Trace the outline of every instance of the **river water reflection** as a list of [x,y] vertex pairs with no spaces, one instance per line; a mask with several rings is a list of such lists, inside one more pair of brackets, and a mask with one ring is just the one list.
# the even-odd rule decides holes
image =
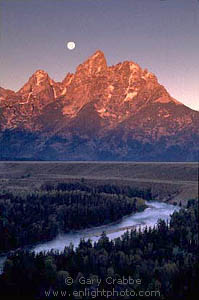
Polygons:
[[[126,230],[134,227],[144,229],[147,225],[152,227],[156,225],[159,218],[166,221],[170,219],[170,215],[175,211],[179,211],[180,207],[169,204],[164,203],[155,201],[146,201],[147,208],[142,212],[137,212],[122,218],[120,221],[107,225],[81,230],[60,235],[55,238],[51,241],[43,243],[37,244],[36,246],[32,246],[30,250],[34,251],[38,253],[42,251],[49,251],[52,249],[62,251],[64,250],[65,246],[69,246],[71,242],[76,248],[78,246],[81,239],[83,238],[86,240],[90,238],[93,242],[97,241],[100,237],[103,231],[105,231],[110,239],[114,239],[123,235]],[[3,267],[7,256],[0,256],[0,274],[2,273]]]
[[53,249],[63,251],[65,246],[69,246],[71,242],[76,248],[82,238],[86,239],[90,238],[94,242],[98,240],[103,231],[105,231],[110,239],[113,239],[119,237],[128,229],[135,226],[139,228],[139,227],[143,228],[146,226],[150,226],[152,227],[157,224],[158,219],[169,220],[171,214],[175,211],[179,211],[180,207],[160,202],[152,201],[146,203],[149,207],[142,212],[134,213],[123,218],[119,222],[107,225],[87,229],[69,233],[57,236],[56,238],[51,241],[44,243],[42,243],[32,248],[35,252],[46,251]]

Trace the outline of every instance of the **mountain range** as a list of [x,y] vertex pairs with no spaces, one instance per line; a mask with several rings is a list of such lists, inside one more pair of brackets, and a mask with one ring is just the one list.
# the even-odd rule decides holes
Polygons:
[[150,161],[197,161],[199,146],[199,113],[187,107],[169,95],[165,87],[159,83],[157,77],[146,69],[142,69],[138,64],[132,61],[125,61],[112,66],[108,66],[103,52],[98,50],[83,63],[78,66],[74,74],[68,73],[62,82],[54,82],[44,70],[37,70],[20,90],[16,92],[0,87],[0,160],[73,160]]

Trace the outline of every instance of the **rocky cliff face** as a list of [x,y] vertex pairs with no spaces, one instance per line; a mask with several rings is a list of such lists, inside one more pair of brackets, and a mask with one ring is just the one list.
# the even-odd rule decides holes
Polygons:
[[128,160],[197,160],[199,129],[199,113],[190,109],[170,96],[164,87],[158,83],[156,76],[146,70],[141,69],[136,63],[127,61],[108,67],[103,52],[97,51],[86,61],[77,67],[75,74],[68,73],[62,82],[54,82],[44,70],[37,70],[17,93],[0,87],[0,159],[61,159]]

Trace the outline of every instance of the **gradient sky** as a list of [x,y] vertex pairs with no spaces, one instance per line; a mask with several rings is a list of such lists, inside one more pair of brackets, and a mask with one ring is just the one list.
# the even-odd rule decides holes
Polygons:
[[[131,60],[139,64],[142,68],[146,68],[157,76],[160,83],[164,85],[172,96],[191,108],[199,110],[199,0],[193,0],[59,0],[0,0],[1,17],[0,32],[0,86],[15,90],[19,89],[37,69],[44,69],[55,81],[61,81],[65,76],[67,72],[74,72],[77,66],[85,60],[98,49],[104,51],[108,64],[112,65],[125,60]],[[71,40],[76,42],[76,48],[73,52],[66,49],[66,42]]]

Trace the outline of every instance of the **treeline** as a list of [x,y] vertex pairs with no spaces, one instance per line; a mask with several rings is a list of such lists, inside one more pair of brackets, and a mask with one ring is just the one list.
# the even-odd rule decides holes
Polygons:
[[120,195],[124,195],[128,197],[138,197],[142,198],[146,200],[151,200],[152,198],[151,189],[147,189],[141,190],[130,186],[105,184],[101,185],[89,185],[84,182],[84,178],[82,178],[80,182],[68,183],[61,183],[53,184],[51,183],[42,185],[41,189],[45,191],[50,191],[54,190],[63,191],[72,191],[76,190],[89,192],[94,193],[103,193]]
[[[67,291],[67,299],[105,299],[106,297],[97,296],[97,290],[113,291],[113,289],[119,293],[128,290],[130,294],[137,293],[136,299],[155,299],[170,300],[174,299],[183,300],[191,299],[193,300],[198,299],[198,277],[199,273],[198,264],[198,206],[196,202],[190,202],[187,210],[182,210],[173,214],[171,218],[170,226],[164,221],[160,220],[156,228],[148,228],[144,232],[133,230],[124,234],[122,238],[118,238],[114,241],[110,241],[104,233],[99,241],[93,245],[88,241],[81,240],[79,247],[75,250],[72,246],[66,247],[63,253],[49,251],[51,252],[37,254],[29,252],[20,252],[10,255],[5,265],[4,272],[0,277],[1,291],[3,299],[46,299],[46,290],[49,294],[48,299],[54,299],[53,291]],[[139,279],[141,283],[125,284],[121,284],[122,277],[128,279],[129,275],[134,280]],[[87,296],[76,298],[77,292],[73,296],[74,291],[81,291],[87,289]],[[110,295],[109,299],[132,299],[132,296],[127,296],[111,297]],[[66,279],[70,276],[73,280],[73,284],[66,286]],[[80,278],[93,280],[91,284],[84,284]],[[108,277],[117,280],[113,283],[109,285],[106,281]],[[58,293],[55,299],[63,299],[62,295]],[[139,291],[145,291],[145,296],[139,296]],[[98,287],[97,280],[102,280]]]
[[[102,225],[119,220],[123,216],[134,212],[143,210],[146,206],[143,199],[130,195],[128,196],[123,193],[116,193],[107,192],[109,186],[97,188],[89,188],[81,184],[72,185],[60,184],[58,186],[49,188],[49,186],[41,191],[32,193],[25,194],[1,193],[0,196],[0,252],[3,252],[37,242],[50,240],[60,233],[65,233],[71,230],[77,230]],[[139,195],[138,190],[134,194]]]

